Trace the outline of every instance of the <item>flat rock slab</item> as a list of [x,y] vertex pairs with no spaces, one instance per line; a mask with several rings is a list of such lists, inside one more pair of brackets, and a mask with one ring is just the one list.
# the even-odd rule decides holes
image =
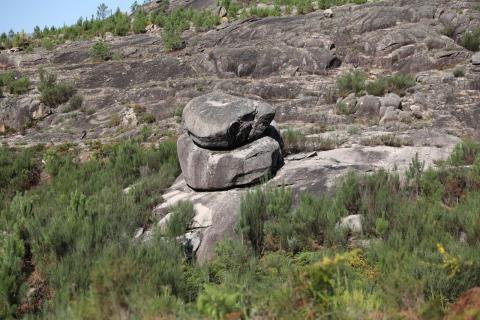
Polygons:
[[230,151],[216,151],[198,147],[187,133],[178,138],[177,147],[178,156],[183,174],[188,185],[194,189],[199,190],[221,190],[239,186],[249,185],[258,182],[264,177],[273,174],[282,164],[283,160],[279,143],[271,137],[264,137],[234,150]]
[[275,116],[275,111],[269,104],[254,100],[234,96],[218,91],[213,92],[193,99],[185,106],[183,113],[183,118],[185,122],[185,126],[194,141],[201,147],[213,149],[233,149],[259,137],[263,134]]

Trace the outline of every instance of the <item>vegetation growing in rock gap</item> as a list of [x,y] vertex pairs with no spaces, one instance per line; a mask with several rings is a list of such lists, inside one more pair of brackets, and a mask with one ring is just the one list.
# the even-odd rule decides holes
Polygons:
[[338,141],[334,138],[314,136],[309,137],[305,134],[300,131],[292,129],[287,129],[281,133],[284,144],[283,152],[288,155],[301,152],[305,152],[314,151],[335,149],[339,145],[341,141]]
[[465,76],[465,68],[461,67],[457,67],[453,70],[453,74],[455,78],[460,78]]
[[470,30],[465,33],[461,40],[461,45],[467,49],[471,51],[479,51],[480,49],[480,27],[474,30]]
[[404,139],[392,134],[383,134],[385,135],[381,135],[370,138],[363,141],[362,142],[363,145],[372,146],[384,145],[394,147],[399,147],[407,145],[413,145],[412,141],[411,141]]
[[[19,95],[27,93],[30,88],[31,82],[29,78],[25,76],[18,76],[14,71],[10,71],[2,74],[0,74],[0,90],[4,89],[11,94]],[[3,90],[1,95],[2,97]]]
[[412,75],[397,73],[392,75],[379,77],[373,80],[367,80],[367,76],[366,73],[360,70],[353,70],[355,71],[346,72],[339,76],[337,80],[337,87],[340,95],[344,97],[351,93],[355,93],[357,95],[363,95],[367,93],[376,96],[382,96],[388,93],[395,93],[401,96],[405,95],[405,91],[416,84],[416,80]]
[[69,101],[71,97],[75,94],[76,90],[71,84],[63,82],[58,82],[55,74],[47,72],[43,69],[39,70],[40,81],[38,87],[41,94],[40,99],[41,102],[48,106],[55,107],[60,105]]
[[106,43],[102,41],[97,41],[91,48],[89,52],[89,55],[92,60],[97,61],[104,61],[108,60],[112,58],[112,52],[110,48]]
[[70,100],[67,106],[64,110],[64,112],[69,112],[81,109],[84,101],[83,97],[80,95],[76,94],[70,98]]
[[364,93],[365,87],[366,75],[363,71],[356,70],[349,72],[340,75],[337,79],[337,85],[339,92],[341,96],[346,96],[351,93],[360,94]]

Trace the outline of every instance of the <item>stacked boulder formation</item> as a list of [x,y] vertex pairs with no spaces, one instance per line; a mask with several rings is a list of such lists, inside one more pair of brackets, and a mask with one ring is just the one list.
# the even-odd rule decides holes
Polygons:
[[262,102],[230,95],[220,91],[216,91],[191,100],[184,109],[183,116],[186,132],[178,139],[177,146],[178,156],[183,175],[188,185],[195,190],[220,190],[234,187],[251,185],[263,179],[274,174],[283,163],[281,148],[281,141],[277,131],[270,125],[276,113],[269,104]]

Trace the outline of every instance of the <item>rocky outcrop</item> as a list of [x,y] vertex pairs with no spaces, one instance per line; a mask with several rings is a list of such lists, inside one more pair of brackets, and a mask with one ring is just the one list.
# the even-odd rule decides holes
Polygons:
[[183,119],[192,139],[201,147],[215,149],[233,149],[257,138],[262,135],[273,119],[275,112],[273,108],[266,103],[248,99],[233,96],[216,90],[215,92],[201,96],[190,101],[183,111]]
[[283,162],[281,150],[282,145],[280,136],[273,126],[269,126],[276,114],[269,104],[254,100],[237,97],[218,91],[190,100],[183,112],[184,123],[187,132],[178,139],[177,150],[181,168],[187,184],[192,188],[198,190],[220,190],[238,186],[250,185],[274,174]]
[[199,190],[218,190],[230,188],[236,186],[243,186],[252,184],[258,182],[265,177],[271,176],[282,165],[282,156],[279,143],[271,137],[264,137],[236,149],[227,151],[218,151],[202,148],[195,144],[193,140],[188,134],[183,134],[177,142],[178,154],[182,171],[188,185],[194,189]]
[[[320,151],[298,160],[294,158],[287,158],[284,165],[279,169],[275,177],[267,183],[273,186],[289,186],[297,199],[304,192],[320,196],[332,191],[337,184],[339,179],[349,172],[366,173],[381,169],[390,170],[397,170],[402,175],[407,170],[412,159],[418,154],[419,159],[425,162],[426,167],[433,166],[436,161],[446,159],[460,139],[447,135],[438,136],[426,131],[416,137],[417,146],[396,147],[380,146],[372,147],[357,145],[351,147],[325,151]],[[242,196],[251,189],[247,188],[233,188],[228,190],[210,191],[206,192],[192,189],[186,182],[186,177],[182,175],[175,183],[162,197],[165,202],[155,208],[155,214],[162,216],[168,213],[168,208],[174,205],[179,201],[192,201],[196,210],[208,216],[208,223],[201,224],[207,227],[200,229],[198,235],[201,242],[196,253],[197,259],[201,261],[207,260],[213,256],[216,243],[221,240],[238,237],[234,230],[238,222]],[[344,226],[353,234],[361,233],[361,216],[350,217],[338,221],[340,227]],[[423,143],[428,143],[437,146],[422,146]],[[194,220],[203,220],[196,217]]]

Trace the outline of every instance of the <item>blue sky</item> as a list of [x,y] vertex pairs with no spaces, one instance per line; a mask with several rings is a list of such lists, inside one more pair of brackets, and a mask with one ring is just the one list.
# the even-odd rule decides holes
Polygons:
[[[64,23],[68,25],[75,23],[80,16],[89,17],[96,12],[97,6],[102,2],[106,4],[109,8],[115,10],[118,6],[123,11],[130,11],[130,7],[134,0],[53,0],[0,0],[0,32],[7,32],[11,29],[18,32],[23,30],[28,33],[32,32],[34,27],[38,25],[43,29],[44,25],[53,26],[62,26]],[[138,1],[138,3],[143,3],[143,1]]]

